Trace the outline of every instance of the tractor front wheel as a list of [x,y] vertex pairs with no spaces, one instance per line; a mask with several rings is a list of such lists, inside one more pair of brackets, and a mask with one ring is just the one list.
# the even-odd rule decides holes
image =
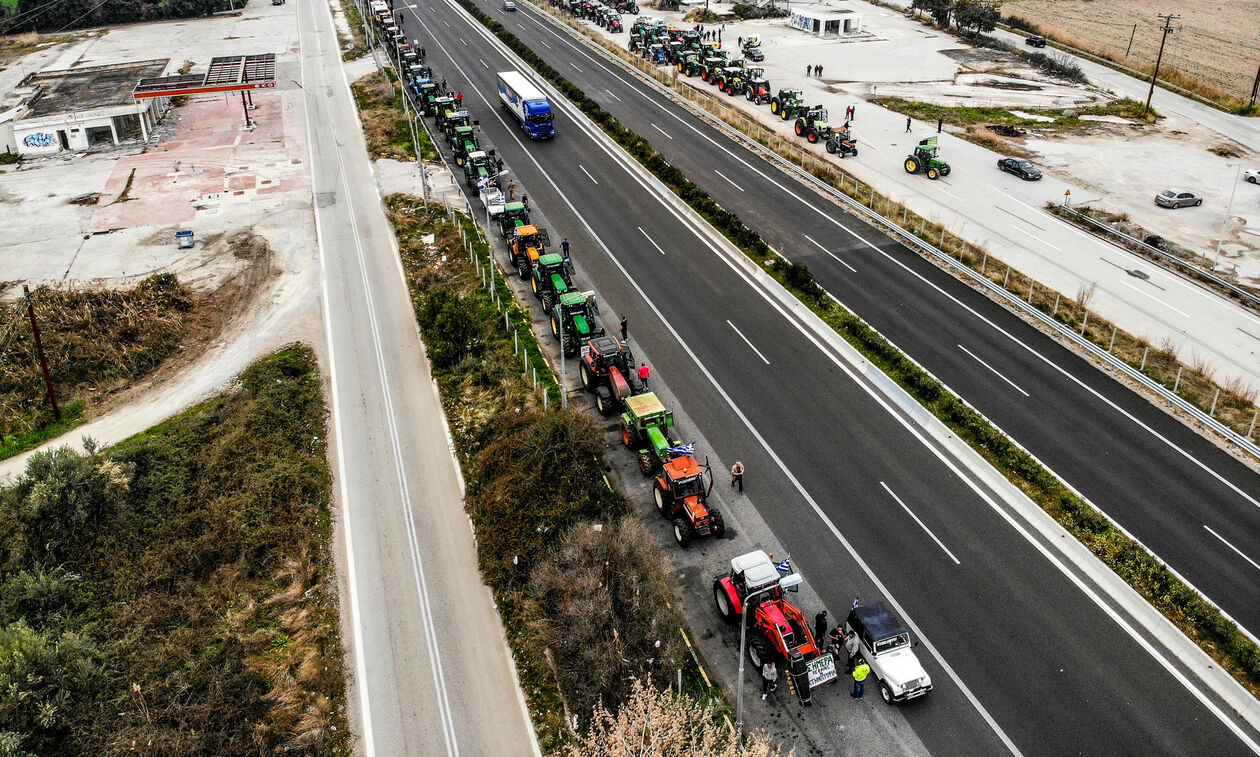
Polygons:
[[685,548],[694,536],[694,529],[685,519],[680,517],[673,520],[673,531],[675,539],[679,546]]
[[904,164],[905,172],[913,174],[919,172],[920,168],[919,162],[916,157],[910,156],[905,159]]
[[745,89],[745,96],[748,101],[754,101],[754,94],[753,89],[750,87]]
[[560,331],[558,319],[553,315],[550,320],[551,328],[554,337],[560,340]]
[[720,579],[714,581],[713,586],[713,594],[716,607],[719,614],[723,621],[728,625],[735,625],[739,617],[739,613],[736,613],[724,586]]
[[789,111],[784,107],[780,112],[781,119],[785,121],[789,119],[790,115]]
[[655,465],[649,453],[642,449],[638,454],[638,463],[641,473],[645,476],[649,476],[653,473]]
[[635,438],[634,434],[633,436],[630,428],[623,418],[620,424],[621,437],[624,445],[633,449]]
[[720,539],[725,537],[726,531],[724,520],[720,512],[716,510],[710,510],[711,522],[711,532],[714,538]]
[[542,307],[544,311],[550,311],[554,303],[554,294],[549,291],[543,291],[541,297]]
[[531,289],[534,295],[537,297],[539,296],[539,287],[537,277],[531,279]]
[[754,669],[760,671],[765,661],[771,659],[769,646],[765,640],[758,636],[749,640],[747,648],[747,654],[750,662],[754,665]]
[[947,164],[940,167],[940,172],[941,176],[948,176],[951,172],[951,167]]
[[522,256],[520,260],[517,263],[517,267],[518,273],[521,279],[529,278],[530,270],[529,262],[527,257]]
[[590,369],[587,364],[584,362],[580,364],[580,374],[582,386],[585,390],[590,391],[594,382]]
[[828,140],[826,144],[826,149],[828,153],[833,154],[837,153],[837,148],[835,142]]
[[817,143],[819,138],[817,132],[811,129],[807,134],[807,141],[811,143]]
[[771,102],[771,112],[775,115],[779,115],[781,109],[779,101],[776,99]]
[[929,166],[926,171],[927,177],[931,180],[936,180],[940,177],[940,173],[938,169],[934,167]]
[[803,135],[805,130],[801,122],[799,120],[795,123],[794,128],[795,132],[798,137]]

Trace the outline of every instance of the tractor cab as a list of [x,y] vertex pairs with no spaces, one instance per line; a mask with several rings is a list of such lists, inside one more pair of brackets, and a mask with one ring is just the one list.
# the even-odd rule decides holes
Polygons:
[[742,90],[742,79],[745,72],[743,66],[734,66],[728,65],[723,68],[716,78],[718,83],[719,90],[733,95]]
[[712,536],[718,539],[725,535],[725,528],[721,513],[708,507],[707,497],[712,490],[713,478],[708,466],[702,466],[690,455],[681,455],[662,464],[662,474],[656,478],[653,486],[655,503],[659,512],[673,523],[674,536],[679,545],[684,547],[697,536]]
[[462,127],[467,127],[471,128],[473,124],[470,112],[465,109],[457,111],[448,111],[443,120],[443,131],[448,143],[454,145],[456,130]]
[[706,81],[713,82],[725,66],[726,62],[725,57],[710,56],[703,59],[702,64],[701,77]]
[[829,153],[834,154],[838,154],[841,159],[849,155],[857,156],[858,152],[855,138],[853,138],[848,127],[841,128],[832,128],[826,143],[826,148]]
[[586,347],[590,339],[604,335],[604,330],[596,325],[598,309],[593,293],[571,291],[560,294],[550,318],[553,335],[560,341],[563,353],[569,357]]
[[504,205],[504,209],[499,218],[501,235],[505,238],[510,237],[516,228],[529,224],[529,212],[522,202],[509,202]]
[[748,100],[758,104],[770,102],[772,95],[771,84],[764,76],[764,68],[750,68],[747,73],[747,77],[744,83],[745,95]]
[[664,49],[664,45],[658,42],[659,43],[652,43],[647,51],[647,57],[652,61],[656,63],[665,63],[666,61]]
[[413,80],[418,84],[422,82],[426,82],[432,79],[432,70],[430,66],[419,64],[417,63],[410,66],[408,70],[409,74]]
[[455,97],[444,93],[440,93],[431,99],[430,104],[430,113],[434,115],[435,123],[439,128],[441,127],[442,119],[447,111],[454,109]]
[[457,165],[462,167],[470,154],[481,150],[473,126],[457,126],[452,130],[451,137],[452,151]]
[[546,251],[546,246],[550,243],[548,231],[531,224],[526,224],[515,228],[509,247],[513,263],[522,279],[529,278],[533,266]]
[[492,183],[497,183],[497,162],[491,154],[482,150],[474,150],[467,154],[463,165],[465,176],[466,185],[471,188],[479,188],[484,179]]
[[628,48],[631,53],[637,52],[643,45],[643,36],[641,33],[632,31],[629,40]]
[[616,405],[623,404],[626,399],[643,389],[634,376],[635,360],[628,346],[612,336],[600,336],[590,340],[582,357],[579,371],[584,389],[595,393],[597,408],[603,416],[609,415]]
[[622,32],[623,28],[622,18],[618,13],[614,12],[609,14],[607,21],[607,28],[610,32],[617,33]]
[[681,40],[686,48],[698,51],[701,47],[701,42],[700,33],[694,30],[684,30],[681,36]]
[[427,115],[431,112],[432,102],[437,96],[440,91],[437,84],[431,81],[424,81],[413,84],[413,91],[416,95],[419,104],[418,109],[422,115]]
[[572,279],[572,264],[560,255],[555,253],[547,253],[540,256],[532,267],[531,288],[536,297],[541,299],[544,311],[550,311],[553,305],[564,294],[573,288]]
[[796,120],[795,129],[796,136],[803,136],[811,143],[830,138],[831,130],[828,120],[828,113],[825,107],[819,106],[811,106]]

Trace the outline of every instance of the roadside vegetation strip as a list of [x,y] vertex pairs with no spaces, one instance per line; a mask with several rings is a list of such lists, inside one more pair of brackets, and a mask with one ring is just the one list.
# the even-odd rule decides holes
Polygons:
[[426,130],[421,128],[416,129],[414,143],[407,115],[401,103],[403,88],[391,68],[384,73],[376,71],[352,83],[351,90],[360,113],[370,154],[373,159],[415,160],[415,144],[419,145],[422,159],[426,161],[439,161],[438,153]]
[[343,50],[342,61],[352,61],[364,54],[370,52],[364,35],[364,21],[358,7],[358,0],[336,0],[344,13],[350,35],[349,39],[338,29],[338,39]]
[[559,387],[534,335],[529,310],[517,303],[499,271],[490,287],[491,250],[471,217],[424,205],[419,198],[391,194],[384,201],[396,234],[413,305],[467,486],[464,499],[475,528],[480,569],[494,593],[543,752],[557,753],[568,748],[599,707],[615,712],[634,695],[635,680],[655,689],[668,689],[682,669],[685,691],[703,702],[721,699],[721,692],[706,685],[678,630],[683,624],[664,575],[670,562],[631,513],[628,501],[608,483],[603,428],[584,412],[559,407]]
[[[1069,295],[1060,293],[993,257],[984,249],[947,233],[944,227],[917,214],[857,180],[833,162],[812,153],[796,139],[782,136],[725,102],[662,73],[657,66],[632,55],[545,5],[539,6],[614,55],[686,98],[688,102],[797,166],[882,217],[885,222],[916,235],[1002,287],[1160,383],[1241,436],[1254,439],[1260,428],[1257,419],[1256,389],[1240,381],[1216,382],[1207,363],[1185,364],[1176,360],[1177,343],[1166,340],[1156,344],[1121,329],[1089,308],[1094,290],[1089,286]],[[976,131],[968,131],[967,138],[992,149],[1014,153],[1006,139]],[[1131,111],[1133,106],[1121,101],[1120,112]],[[927,256],[935,265],[941,262]]]
[[0,694],[0,738],[7,754],[118,755],[149,751],[166,755],[351,754],[353,746],[344,713],[345,699],[335,571],[330,545],[329,477],[325,451],[325,409],[315,355],[297,344],[262,359],[243,371],[234,388],[111,448],[100,450],[89,442],[84,455],[65,447],[32,455],[24,475],[0,490],[0,541],[4,546],[0,585],[0,667],[6,683]]
[[1143,103],[1127,98],[1114,100],[1105,104],[1066,108],[1027,108],[1025,112],[1053,119],[1046,121],[1020,116],[1005,108],[966,106],[946,106],[894,97],[874,97],[869,101],[888,109],[929,123],[940,119],[947,124],[964,127],[977,124],[1027,127],[1047,131],[1060,131],[1079,128],[1095,128],[1099,123],[1080,118],[1083,116],[1113,116],[1151,123],[1160,117],[1153,109],[1143,114]]
[[0,428],[0,460],[21,453],[83,422],[93,406],[149,375],[182,349],[187,337],[198,330],[198,299],[172,274],[154,274],[128,290],[83,291],[40,287],[31,294],[49,367],[62,412],[62,420],[56,421],[49,403],[25,306],[0,311]]
[[[651,147],[648,141],[622,126],[615,118],[544,62],[526,45],[468,0],[455,0],[571,100],[577,107],[710,223],[969,444],[1191,638],[1254,695],[1260,694],[1260,647],[1140,545],[1118,530],[1106,517],[1088,505],[971,406],[945,388],[862,319],[829,298],[806,265],[777,261],[765,241],[732,213],[723,209]],[[1069,325],[1079,322],[1096,342],[1097,332],[1089,332],[1087,310],[1088,293],[1083,293],[1065,308],[1057,293],[1054,299],[1055,317]],[[873,209],[883,204],[885,217],[895,206],[872,191],[870,202]],[[988,257],[962,251],[964,261],[969,253],[982,271]],[[1001,264],[996,274],[1008,282],[1008,267]],[[936,228],[942,244],[944,231]]]

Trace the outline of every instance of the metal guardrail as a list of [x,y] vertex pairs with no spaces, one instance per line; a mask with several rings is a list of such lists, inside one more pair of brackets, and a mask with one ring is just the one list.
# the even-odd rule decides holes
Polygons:
[[935,246],[850,197],[779,154],[691,102],[643,71],[616,56],[584,35],[577,35],[592,48],[623,66],[684,107],[725,131],[729,136],[858,212],[903,241],[906,245],[933,256],[981,287],[995,295],[1013,308],[1026,314],[1073,343],[1187,414],[1255,458],[1260,459],[1260,446],[1219,421],[1193,404],[1038,309],[1023,301],[1021,297],[996,284]]
[[1170,263],[1231,292],[1238,297],[1255,306],[1260,306],[1260,297],[1216,275],[1212,271],[1204,269],[1121,231],[1115,229],[1097,220],[1068,206],[1058,205],[1059,209],[1069,212],[1075,217],[1092,225],[1106,232],[1138,246],[1143,250],[1160,257]]

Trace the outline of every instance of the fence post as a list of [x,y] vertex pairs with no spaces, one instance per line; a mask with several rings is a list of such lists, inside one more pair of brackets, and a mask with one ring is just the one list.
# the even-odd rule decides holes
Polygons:
[[1257,421],[1257,417],[1260,416],[1260,410],[1256,410],[1258,411],[1253,412],[1253,418],[1251,423],[1247,434],[1247,438],[1251,438],[1255,430],[1256,425]]
[[1179,384],[1182,372],[1184,366],[1179,365],[1173,389],[1174,394],[1178,391]]
[[1083,336],[1086,330],[1088,320],[1089,312],[1087,309],[1084,314],[1081,331],[1080,334]]
[[1149,350],[1149,345],[1145,345],[1144,348],[1141,364],[1139,370],[1144,372],[1145,367]]
[[1056,292],[1056,297],[1054,307],[1052,312],[1052,316],[1057,315],[1057,311],[1059,307],[1061,295],[1060,293]]
[[984,276],[987,264],[987,250],[986,250],[983,257],[982,262],[982,266],[979,272]]
[[1214,416],[1217,403],[1220,394],[1220,390],[1219,386],[1216,390],[1209,412],[1209,416]]
[[514,354],[516,354],[518,350],[518,337],[517,332],[513,329],[513,338]]
[[1118,326],[1113,326],[1113,334],[1112,334],[1108,350],[1109,353],[1111,353],[1115,343],[1116,337],[1118,330]]
[[1027,301],[1030,305],[1033,298],[1035,287],[1035,280],[1030,278],[1030,287],[1028,296]]
[[1008,287],[1011,270],[1011,267],[1008,263],[1008,267],[1004,278],[1003,285],[1002,285],[1004,289]]

